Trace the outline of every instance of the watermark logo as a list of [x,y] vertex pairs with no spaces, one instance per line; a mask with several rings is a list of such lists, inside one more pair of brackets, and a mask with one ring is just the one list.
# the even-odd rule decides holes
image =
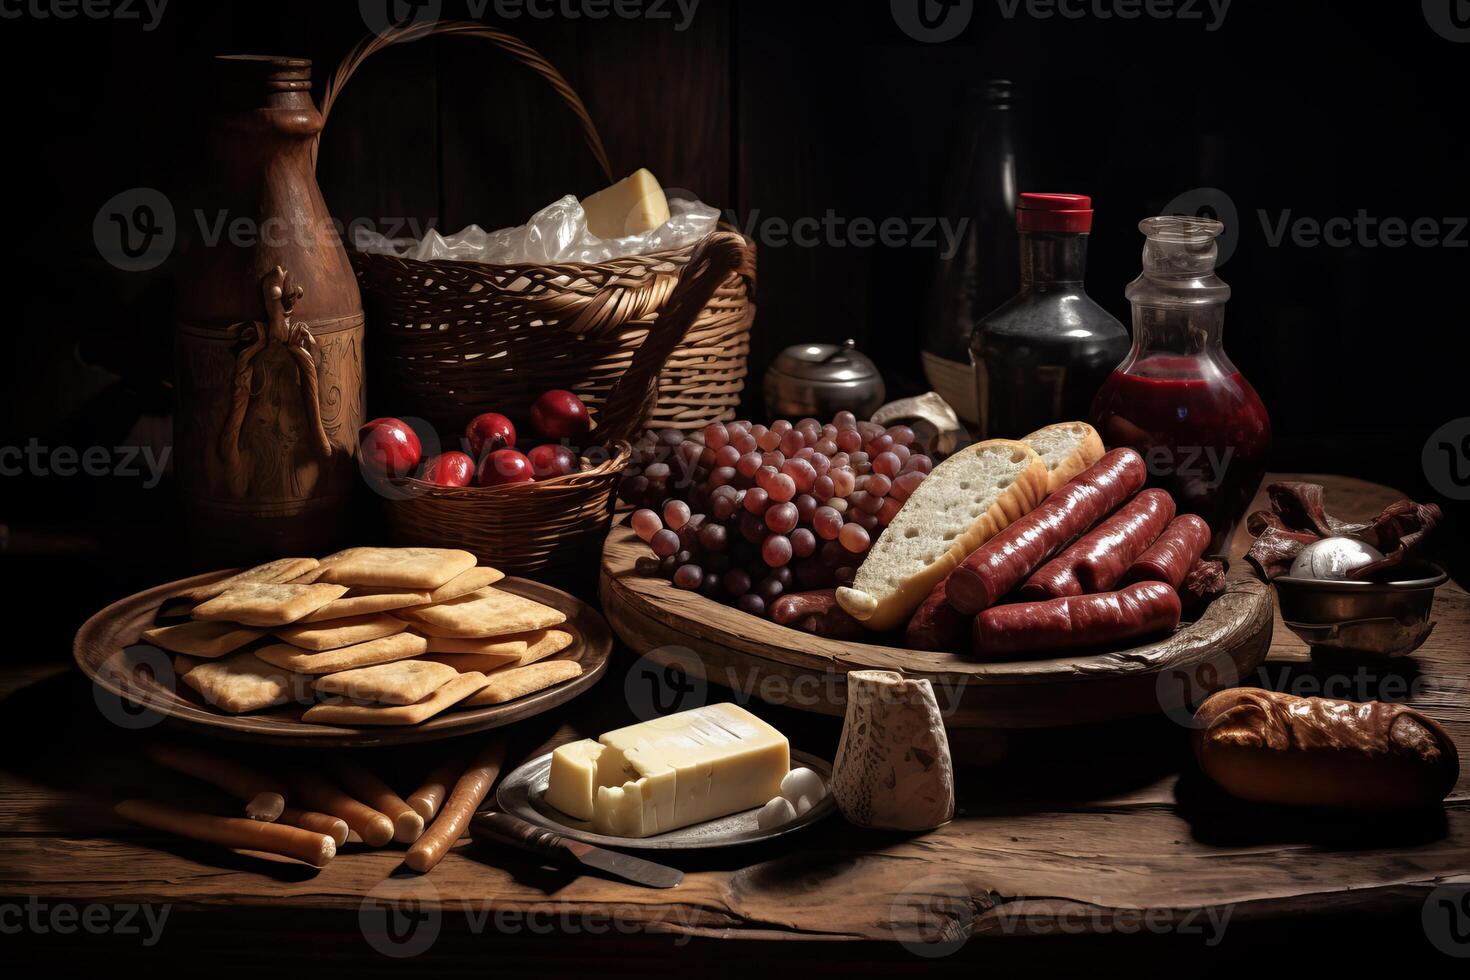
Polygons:
[[34,436],[23,446],[0,446],[0,477],[16,477],[26,475],[37,477],[110,476],[126,478],[142,478],[143,489],[152,489],[157,486],[166,472],[172,447],[164,446],[156,452],[153,446],[94,446],[81,449],[70,446],[45,447]]
[[159,905],[125,903],[112,905],[93,903],[82,906],[66,903],[47,903],[32,895],[24,902],[0,902],[0,935],[72,935],[80,932],[91,935],[136,936],[143,947],[150,948],[158,945],[172,909],[171,904]]
[[652,650],[634,662],[624,680],[625,701],[639,721],[646,721],[677,712],[701,707],[708,703],[708,687],[702,662],[694,651],[680,646],[664,646]]
[[1199,704],[1216,691],[1239,685],[1241,672],[1232,657],[1224,653],[1218,653],[1193,665],[1173,667],[1160,672],[1156,677],[1156,698],[1163,713],[1181,727],[1192,729],[1200,727],[1195,711]]
[[399,959],[415,957],[429,950],[437,940],[442,926],[442,913],[439,903],[439,893],[428,877],[387,878],[369,890],[360,904],[358,913],[359,927],[364,938],[375,951],[387,957]]
[[890,10],[895,23],[912,39],[925,43],[942,43],[950,41],[962,34],[971,22],[974,12],[974,0],[890,0]]
[[951,955],[961,949],[967,941],[973,917],[972,894],[964,882],[954,876],[937,874],[919,877],[896,895],[890,906],[889,918],[890,926],[900,945],[914,955],[932,959]]
[[1421,911],[1421,922],[1427,938],[1441,952],[1449,956],[1459,958],[1470,958],[1470,885],[1438,886],[1428,895]]
[[1470,500],[1470,416],[1453,419],[1441,426],[1430,435],[1423,448],[1421,460],[1426,478],[1434,489],[1443,496],[1456,500]]
[[807,215],[792,219],[765,215],[757,208],[750,211],[742,221],[733,210],[726,210],[725,220],[763,248],[869,248],[873,247],[938,249],[941,259],[949,260],[957,253],[970,222],[967,217],[954,221],[944,217],[888,217],[880,219],[863,216],[848,218],[828,208],[822,216]]
[[1197,446],[1153,446],[1143,453],[1147,470],[1152,477],[1173,479],[1190,488],[1217,489],[1223,481],[1235,452],[1235,447]]
[[137,187],[120,192],[104,203],[95,216],[93,224],[94,243],[103,259],[118,269],[130,272],[148,271],[161,265],[171,254],[175,244],[176,228],[174,211],[171,203],[161,191],[148,187]]
[[1237,210],[1231,197],[1222,190],[1214,187],[1200,187],[1183,192],[1167,203],[1161,213],[1167,215],[1185,215],[1216,220],[1223,223],[1224,229],[1215,240],[1217,251],[1216,269],[1222,268],[1234,253],[1239,240],[1240,228]]
[[152,685],[170,692],[176,690],[176,674],[170,656],[160,648],[144,645],[124,649],[125,664],[129,669],[119,674],[120,693],[115,693],[94,682],[93,689],[94,702],[105,719],[120,728],[127,730],[141,730],[154,727],[164,721],[164,714],[145,704],[149,688],[144,678],[151,678]]
[[1213,33],[1222,27],[1233,0],[996,0],[1004,19],[1015,19],[1023,10],[1028,17],[1040,20],[1059,18],[1069,20],[1094,19],[1099,21],[1150,19],[1202,23],[1206,32]]
[[392,30],[437,22],[440,18],[442,10],[442,0],[359,0],[359,12],[367,29],[377,35],[384,36]]
[[1470,43],[1470,0],[1422,0],[1422,8],[1425,19],[1431,28],[1442,37],[1455,43]]
[[9,0],[0,4],[0,19],[12,20],[24,18],[39,20],[70,20],[80,17],[95,20],[139,21],[145,33],[156,30],[169,0]]

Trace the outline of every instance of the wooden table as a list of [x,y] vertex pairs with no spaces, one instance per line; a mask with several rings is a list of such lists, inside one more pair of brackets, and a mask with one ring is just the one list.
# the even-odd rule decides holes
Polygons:
[[[689,875],[676,891],[648,890],[546,868],[510,852],[482,852],[467,841],[427,878],[406,874],[396,851],[345,853],[319,873],[170,840],[121,824],[106,805],[121,795],[157,792],[156,776],[135,760],[140,738],[102,720],[80,675],[64,666],[0,669],[7,752],[1,779],[0,928],[18,959],[55,964],[57,956],[174,962],[213,973],[249,969],[261,954],[307,957],[312,967],[402,971],[401,955],[428,946],[416,965],[510,968],[521,962],[553,974],[694,959],[723,974],[753,955],[792,966],[828,967],[836,956],[846,972],[1073,964],[1118,951],[1133,967],[1178,962],[1179,949],[1204,950],[1217,962],[1287,940],[1338,943],[1361,927],[1400,954],[1454,963],[1433,948],[1419,917],[1433,888],[1470,884],[1470,596],[1453,582],[1436,597],[1437,630],[1415,657],[1390,671],[1335,675],[1312,665],[1306,647],[1279,623],[1261,683],[1302,693],[1412,701],[1444,723],[1462,748],[1462,776],[1443,812],[1412,820],[1270,813],[1231,802],[1200,781],[1189,764],[1186,727],[1167,718],[1040,734],[1000,766],[958,765],[958,818],[934,833],[910,836],[863,831],[834,818],[784,842],[675,860]],[[627,719],[626,654],[588,696],[516,732],[518,753]],[[1304,477],[1326,484],[1333,511],[1349,519],[1369,515],[1398,495],[1386,488],[1337,477]],[[831,755],[840,729],[838,720],[786,711],[763,711],[805,749]],[[133,915],[141,934],[112,929],[132,902],[169,913],[156,944],[145,946],[149,920]],[[82,930],[72,916],[92,915],[94,928]],[[434,746],[419,747],[426,768]]]

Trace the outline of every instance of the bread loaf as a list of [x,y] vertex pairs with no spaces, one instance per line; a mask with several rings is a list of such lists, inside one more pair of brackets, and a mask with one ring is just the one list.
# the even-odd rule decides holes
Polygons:
[[1453,789],[1459,774],[1458,752],[1449,735],[1438,723],[1406,705],[1381,702],[1360,703],[1321,698],[1305,698],[1267,690],[1240,688],[1218,692],[1203,703],[1195,715],[1194,750],[1203,772],[1233,796],[1258,803],[1382,810],[1423,806],[1439,802]]
[[1021,439],[1041,456],[1048,470],[1048,494],[1055,491],[1099,460],[1105,453],[1103,442],[1093,427],[1084,422],[1075,421],[1054,424],[1031,433]]
[[1047,467],[1032,447],[1013,440],[989,440],[969,446],[939,464],[917,488],[869,552],[850,587],[837,589],[837,603],[869,630],[882,631],[901,626],[936,585],[966,557],[996,533],[1035,507],[1047,493]]

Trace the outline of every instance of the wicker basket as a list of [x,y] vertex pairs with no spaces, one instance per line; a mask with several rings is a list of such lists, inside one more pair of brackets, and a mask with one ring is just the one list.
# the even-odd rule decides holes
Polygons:
[[[572,388],[596,413],[628,366],[693,252],[693,247],[589,265],[501,265],[451,260],[423,261],[353,251],[351,255],[368,313],[368,391],[379,411],[419,415],[445,433],[457,432],[480,411],[528,405],[547,388]],[[721,282],[659,372],[656,400],[645,422],[651,426],[690,429],[733,418],[747,371],[755,266],[754,245],[727,227],[718,233],[739,243],[745,254],[736,270]],[[473,22],[419,23],[364,40],[344,60],[325,90],[321,114],[327,116],[345,84],[368,57],[390,45],[431,35],[464,36],[484,39],[547,79],[579,121],[587,144],[609,181],[613,179],[603,144],[581,100],[551,64],[512,35]]]
[[[374,403],[392,413],[411,413],[457,440],[468,420],[486,410],[517,416],[548,388],[571,388],[592,408],[598,449],[585,455],[583,471],[560,478],[488,488],[450,488],[404,478],[385,488],[390,535],[396,543],[464,548],[506,572],[574,586],[595,580],[600,545],[611,520],[615,491],[630,454],[628,440],[646,424],[690,429],[733,416],[743,384],[753,310],[754,246],[737,233],[723,229],[688,249],[588,265],[512,266],[456,261],[418,261],[352,252],[367,314],[368,389]],[[324,118],[361,62],[386,46],[434,34],[478,37],[491,43],[546,78],[573,112],[603,172],[612,179],[604,148],[585,108],[565,80],[538,53],[510,35],[472,22],[421,23],[370,37],[351,50],[327,86],[321,109]]]

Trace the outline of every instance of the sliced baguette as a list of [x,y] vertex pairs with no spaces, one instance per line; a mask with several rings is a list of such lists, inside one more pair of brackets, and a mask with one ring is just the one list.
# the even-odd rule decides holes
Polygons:
[[1096,462],[1105,454],[1103,441],[1093,427],[1084,422],[1075,421],[1054,424],[1031,433],[1020,440],[1040,454],[1048,470],[1048,493],[1053,492]]
[[867,555],[851,586],[837,589],[838,604],[870,630],[883,631],[902,625],[933,588],[976,548],[1037,505],[1047,492],[1047,470],[1039,454],[1025,443],[1012,440],[990,440],[968,446],[936,467],[906,502]]

